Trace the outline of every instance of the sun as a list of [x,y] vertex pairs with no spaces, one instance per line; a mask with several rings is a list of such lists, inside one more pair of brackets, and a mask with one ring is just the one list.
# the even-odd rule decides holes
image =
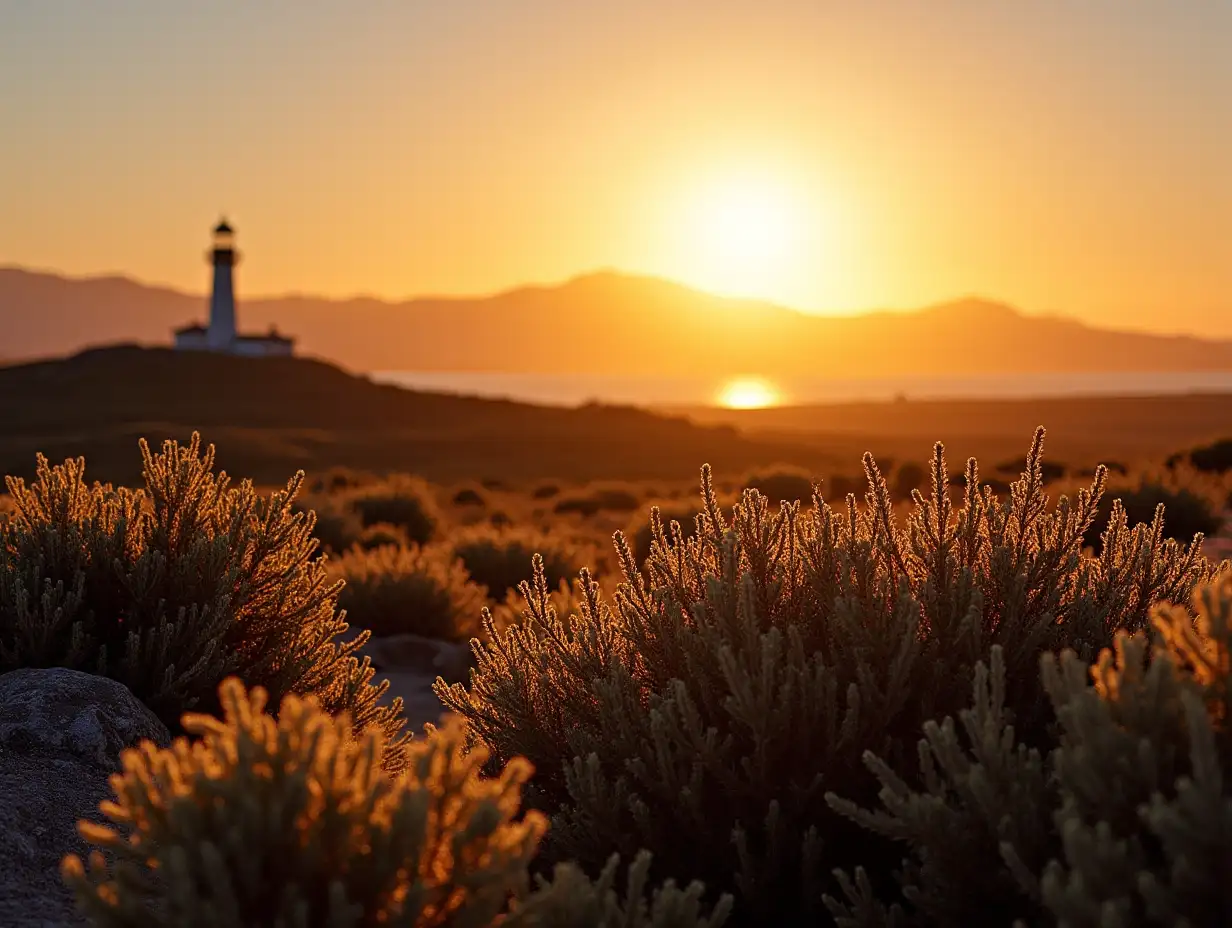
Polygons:
[[750,377],[743,377],[725,383],[719,391],[716,400],[719,406],[732,409],[756,409],[779,405],[782,400],[781,392],[770,382],[762,378]]
[[712,178],[695,186],[685,210],[684,237],[685,276],[714,292],[737,297],[776,298],[792,286],[808,264],[805,237],[806,214],[802,196],[782,179],[772,174],[741,173]]

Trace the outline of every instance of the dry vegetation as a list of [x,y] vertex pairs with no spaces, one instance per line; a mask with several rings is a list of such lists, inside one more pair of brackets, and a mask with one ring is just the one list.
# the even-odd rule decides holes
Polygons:
[[[511,925],[715,928],[719,925],[1216,925],[1232,919],[1225,862],[1231,858],[1232,581],[1224,564],[1232,457],[1218,444],[1117,471],[1044,461],[1040,435],[1023,463],[950,469],[940,448],[925,466],[902,460],[817,475],[787,463],[687,483],[494,479],[433,484],[414,476],[334,468],[268,491],[227,481],[197,442],[145,453],[142,491],[87,484],[81,463],[41,464],[32,484],[13,481],[0,506],[0,668],[62,665],[120,679],[189,740],[129,754],[107,813],[114,827],[86,831],[110,856],[66,863],[65,875],[97,925]],[[381,709],[370,664],[355,657],[366,633],[477,641],[477,668],[469,683],[438,681],[437,693],[462,719],[408,742],[397,706]],[[344,645],[346,622],[366,631]]]

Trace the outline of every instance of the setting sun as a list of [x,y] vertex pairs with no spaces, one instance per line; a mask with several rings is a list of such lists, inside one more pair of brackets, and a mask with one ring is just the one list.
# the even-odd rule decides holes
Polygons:
[[683,238],[685,247],[683,275],[710,290],[734,296],[778,298],[798,279],[808,264],[804,233],[808,212],[803,191],[793,189],[786,179],[775,172],[747,170],[717,175],[695,186],[682,208],[684,223]]
[[780,391],[770,382],[760,378],[740,378],[726,383],[721,389],[716,399],[720,406],[733,409],[755,409],[777,405],[783,400]]

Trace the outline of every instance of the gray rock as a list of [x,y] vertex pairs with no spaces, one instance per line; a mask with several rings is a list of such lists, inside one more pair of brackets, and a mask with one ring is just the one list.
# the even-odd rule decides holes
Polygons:
[[120,769],[120,752],[147,739],[166,747],[171,742],[168,730],[125,686],[109,679],[68,669],[20,669],[0,676],[0,924],[6,928],[52,928],[85,925],[60,877],[59,866],[66,853],[87,857],[89,849],[77,834],[77,822],[83,818],[105,824],[97,808],[101,800],[111,797],[108,775]]

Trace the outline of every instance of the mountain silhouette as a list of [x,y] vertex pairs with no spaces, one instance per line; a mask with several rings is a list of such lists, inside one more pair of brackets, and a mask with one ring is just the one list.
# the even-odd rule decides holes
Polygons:
[[[244,300],[241,286],[239,312],[241,329],[263,331],[273,325],[296,338],[301,351],[359,370],[534,372],[713,377],[744,373],[843,378],[931,375],[1232,370],[1232,342],[1097,329],[1067,318],[1028,316],[1002,303],[972,297],[913,311],[882,311],[847,317],[818,317],[766,302],[719,297],[661,279],[602,270],[552,286],[525,286],[481,297],[428,296],[396,303],[367,297],[336,300],[300,295]],[[205,317],[206,298],[121,277],[72,278],[15,268],[0,268],[0,322],[6,335],[0,352],[5,360],[65,355],[94,345],[127,342],[149,345],[168,344],[172,328]]]

